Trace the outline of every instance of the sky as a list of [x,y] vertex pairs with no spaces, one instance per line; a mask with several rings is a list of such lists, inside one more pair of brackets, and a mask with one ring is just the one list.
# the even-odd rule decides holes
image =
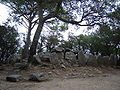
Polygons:
[[0,24],[4,23],[9,15],[8,14],[8,8],[4,5],[0,4]]
[[[70,32],[77,36],[78,35],[82,34],[86,34],[87,27],[80,27],[78,31],[75,26],[76,25],[69,25],[69,27],[67,31],[63,33],[64,39],[65,40],[69,39],[68,38],[68,33]],[[4,23],[7,19],[9,15],[9,10],[5,5],[1,4],[0,5],[0,24],[1,26],[3,22]],[[22,26],[18,26],[18,32],[21,33],[26,33],[27,32],[26,28],[25,28]],[[34,31],[33,29],[32,36],[33,37],[35,29]],[[91,32],[90,30],[89,32]],[[87,31],[87,33],[88,33],[88,32]]]

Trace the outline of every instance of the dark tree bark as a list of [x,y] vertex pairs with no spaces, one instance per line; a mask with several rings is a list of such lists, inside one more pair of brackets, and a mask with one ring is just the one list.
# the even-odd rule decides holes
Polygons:
[[44,24],[43,17],[43,9],[41,5],[38,5],[38,8],[39,20],[38,26],[34,36],[32,44],[30,48],[30,51],[28,59],[28,63],[31,64],[32,64],[33,60],[33,55],[37,54],[36,53],[36,50],[39,38]]
[[32,28],[31,29],[32,25],[32,24],[33,23],[29,22],[29,25],[27,37],[26,39],[24,48],[22,54],[22,59],[28,58],[29,53],[29,49],[31,40],[30,39]]

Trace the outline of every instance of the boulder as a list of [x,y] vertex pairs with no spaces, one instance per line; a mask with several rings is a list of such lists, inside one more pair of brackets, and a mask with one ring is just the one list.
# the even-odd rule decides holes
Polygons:
[[72,52],[66,52],[65,55],[65,59],[70,60],[76,60],[76,55]]
[[64,50],[65,49],[61,47],[57,47],[53,49],[52,52],[63,52]]
[[47,80],[46,79],[43,73],[38,73],[40,74],[36,73],[32,73],[29,78],[30,81],[36,81],[39,82]]
[[10,63],[14,65],[14,63],[21,62],[22,61],[21,56],[20,54],[15,54],[13,55],[12,55],[8,58],[9,62]]
[[20,75],[10,75],[6,77],[6,80],[12,82],[17,82],[22,80],[22,76]]
[[41,60],[46,62],[50,62],[51,54],[50,52],[45,52],[43,55],[42,53]]
[[33,56],[34,58],[34,64],[41,64],[41,60],[39,56],[40,55],[35,55]]
[[75,54],[79,54],[77,53],[80,51],[76,50],[71,51]]
[[63,61],[64,57],[64,53],[60,52],[59,53],[53,52],[52,54],[51,52],[51,57],[50,62],[53,64],[59,64],[64,63],[64,59]]
[[71,49],[67,48],[65,48],[65,52],[71,52]]

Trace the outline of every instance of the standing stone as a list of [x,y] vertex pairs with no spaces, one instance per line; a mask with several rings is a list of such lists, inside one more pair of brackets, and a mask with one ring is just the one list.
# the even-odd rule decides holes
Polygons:
[[46,62],[50,62],[51,54],[50,52],[46,52],[41,55],[40,56],[41,60]]
[[78,54],[78,65],[81,66],[85,66],[86,65],[86,61],[84,53],[81,51],[79,51]]
[[109,60],[110,60],[109,63],[110,61],[110,66],[116,66],[117,64],[117,57],[115,55],[111,54]]
[[97,61],[98,59],[98,65],[101,66],[109,66],[110,64],[109,60],[109,56],[105,56],[101,57],[103,56],[98,56]]
[[42,62],[42,57],[44,56],[44,52],[40,52],[39,54],[38,52],[39,57],[41,60]]
[[52,52],[54,53],[51,53],[51,57],[50,62],[51,63],[54,65],[58,63],[57,53],[56,52]]
[[41,60],[39,56],[40,55],[35,55],[33,56],[34,58],[34,62],[32,63],[37,64],[41,64]]
[[72,52],[66,52],[65,55],[65,59],[71,60],[75,60],[76,59],[76,55]]
[[103,56],[103,65],[105,66],[109,66],[110,64],[109,60],[109,56]]
[[6,77],[6,80],[12,82],[17,82],[22,80],[22,76],[20,75],[10,75]]
[[99,55],[98,57],[97,55],[98,66],[103,66],[104,62],[103,61],[103,57]]
[[60,52],[53,52],[52,54],[51,52],[51,57],[50,62],[54,65],[61,66],[61,64],[64,64],[64,53]]
[[120,55],[118,55],[117,58],[117,66],[120,66]]
[[93,66],[97,67],[98,66],[98,62],[97,61],[96,56],[92,55],[88,55],[87,62],[86,64],[89,66]]
[[70,62],[71,66],[72,65],[76,64],[76,55],[72,52],[66,52],[65,55],[65,59]]

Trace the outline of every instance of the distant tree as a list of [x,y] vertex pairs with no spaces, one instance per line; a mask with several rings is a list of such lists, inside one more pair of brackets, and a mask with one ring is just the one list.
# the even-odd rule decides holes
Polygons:
[[74,34],[69,32],[68,35],[69,33],[68,38],[68,40],[62,40],[61,45],[60,43],[60,47],[66,48],[73,49],[75,45],[75,36],[73,35]]
[[58,45],[62,42],[60,41],[63,40],[63,34],[62,36],[61,32],[65,32],[68,28],[68,24],[63,22],[58,21],[60,20],[55,19],[53,20],[48,24],[47,25],[50,30],[49,29],[49,34],[50,35],[46,36],[46,47],[48,51],[50,51],[54,48],[58,46],[60,46]]
[[61,41],[63,40],[63,36],[62,33],[64,33],[68,28],[68,24],[63,22],[61,22],[57,19],[53,19],[45,23],[45,29],[47,29],[47,35],[45,35],[42,31],[42,36],[41,34],[38,46],[39,49],[38,52],[40,52],[44,49],[45,50],[50,51],[54,48],[60,45]]
[[71,35],[73,34],[69,35],[69,37],[67,41],[62,41],[64,42],[60,45],[65,48],[69,48],[75,50],[80,50],[84,51],[85,54],[89,49],[89,53],[90,53],[94,55],[102,54],[100,55],[104,56],[112,54],[118,55],[119,54],[120,56],[120,27],[118,27],[114,28],[107,25],[102,25],[97,31],[92,33],[93,34],[87,35],[85,35],[81,34],[77,36]]
[[120,5],[118,4],[114,11],[108,14],[109,17],[111,18],[109,22],[110,24],[110,26],[115,27],[113,28],[120,27]]
[[6,26],[0,26],[0,62],[2,62],[7,61],[7,60],[9,57],[17,52],[19,45],[19,41],[18,34],[17,30],[14,29],[14,27]]
[[85,35],[81,34],[77,36],[76,37],[76,42],[78,50],[83,50],[84,52],[89,49],[90,45],[90,36],[89,35]]
[[91,52],[92,53],[96,52],[98,54],[99,53],[104,56],[106,55],[115,54],[115,55],[119,54],[119,53],[120,37],[119,39],[120,35],[120,28],[119,27],[117,28],[116,29],[111,27],[112,28],[108,27],[110,26],[104,25],[102,26],[101,26],[99,30],[93,33],[90,37],[90,46],[89,47],[91,48],[89,48]]
[[63,43],[61,45],[62,47],[67,48],[74,50],[81,50],[85,52],[86,49],[90,49],[89,48],[90,41],[89,43],[90,39],[90,36],[85,35],[81,34],[77,36],[74,36],[71,32],[71,35],[70,33],[67,41],[63,41]]

